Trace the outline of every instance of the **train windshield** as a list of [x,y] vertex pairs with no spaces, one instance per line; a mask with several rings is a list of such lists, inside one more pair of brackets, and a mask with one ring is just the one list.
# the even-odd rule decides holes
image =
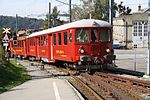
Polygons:
[[76,29],[76,42],[83,42],[84,43],[89,41],[89,29],[83,28],[80,28]]
[[110,41],[110,31],[111,33],[110,29],[100,29],[100,41]]
[[92,43],[94,43],[98,41],[98,34],[97,29],[92,29],[91,32],[91,37]]

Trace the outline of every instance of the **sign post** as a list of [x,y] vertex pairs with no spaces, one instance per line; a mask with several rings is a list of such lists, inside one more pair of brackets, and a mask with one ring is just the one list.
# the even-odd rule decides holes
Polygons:
[[147,67],[147,75],[150,76],[150,0],[148,0],[148,10],[149,8],[148,13],[148,51],[147,49],[148,54]]
[[8,45],[9,47],[9,42],[8,44],[9,41],[8,34],[11,34],[10,29],[11,28],[3,28],[3,34],[5,34],[3,40],[2,38],[3,45],[5,48],[5,58],[6,56],[9,63],[9,53],[10,53],[9,49]]
[[135,54],[134,55],[134,71],[136,71],[136,52],[137,44],[134,44],[135,53],[134,51]]

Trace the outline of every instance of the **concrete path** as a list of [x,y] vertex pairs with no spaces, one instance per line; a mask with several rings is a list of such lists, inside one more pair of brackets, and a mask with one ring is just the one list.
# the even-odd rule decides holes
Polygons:
[[32,80],[26,82],[21,85],[14,88],[4,93],[0,94],[0,100],[80,100],[80,99],[76,93],[73,88],[72,89],[69,83],[64,79],[48,78],[49,76],[49,74],[44,71],[40,71],[40,69],[38,67],[34,66],[30,66],[28,63],[20,62],[21,63],[28,69],[29,73],[33,78]]

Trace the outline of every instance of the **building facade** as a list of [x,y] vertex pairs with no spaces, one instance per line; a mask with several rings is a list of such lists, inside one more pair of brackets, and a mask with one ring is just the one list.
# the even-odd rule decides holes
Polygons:
[[123,45],[128,47],[126,48],[133,48],[133,45],[136,44],[138,48],[139,47],[147,47],[148,41],[148,35],[147,37],[148,33],[148,10],[146,9],[141,9],[140,5],[138,8],[139,8],[137,12],[133,13],[130,15],[122,15],[118,17],[113,19],[113,32],[114,34],[113,39],[115,40],[119,40],[122,46]]

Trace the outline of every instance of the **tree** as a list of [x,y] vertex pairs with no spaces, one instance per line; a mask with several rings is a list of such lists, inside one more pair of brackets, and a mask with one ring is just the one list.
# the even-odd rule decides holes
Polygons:
[[[72,15],[74,20],[85,19],[90,18],[90,14],[92,18],[97,19],[108,21],[109,9],[109,0],[82,0],[83,4],[81,7],[77,6],[74,6],[72,10]],[[114,2],[113,9],[113,16],[115,17],[117,9],[118,9],[117,6],[116,2],[115,4]]]
[[50,20],[49,19],[50,22],[50,27],[53,27],[61,25],[63,22],[64,21],[60,20],[59,15],[60,11],[58,11],[56,5],[53,9],[52,14],[49,15],[48,13],[46,16],[46,18],[43,24],[43,28],[46,29],[48,28],[48,17]]
[[118,4],[118,9],[119,15],[129,15],[131,13],[131,9],[128,7],[126,7],[122,5],[123,3],[124,2],[120,2],[119,6]]

